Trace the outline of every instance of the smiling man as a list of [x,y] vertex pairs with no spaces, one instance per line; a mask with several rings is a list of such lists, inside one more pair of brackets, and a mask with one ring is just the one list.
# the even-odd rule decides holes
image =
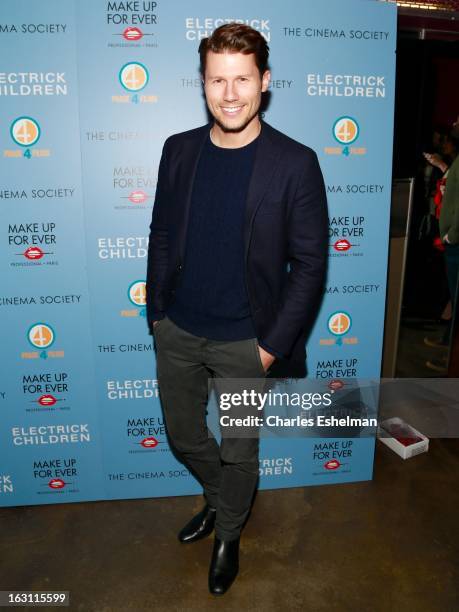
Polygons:
[[268,88],[271,74],[267,66],[269,49],[261,33],[245,25],[233,23],[216,28],[211,37],[202,40],[199,47],[202,78],[207,105],[213,119],[208,125],[169,137],[163,148],[150,233],[147,278],[147,316],[155,338],[160,395],[171,447],[202,484],[207,505],[178,533],[182,543],[194,542],[216,531],[209,572],[209,589],[212,594],[224,594],[237,576],[240,533],[249,513],[258,478],[258,438],[223,438],[220,448],[206,424],[208,378],[262,378],[266,376],[305,376],[305,340],[316,314],[323,287],[326,266],[328,220],[324,183],[315,152],[260,121],[259,112],[262,95]]

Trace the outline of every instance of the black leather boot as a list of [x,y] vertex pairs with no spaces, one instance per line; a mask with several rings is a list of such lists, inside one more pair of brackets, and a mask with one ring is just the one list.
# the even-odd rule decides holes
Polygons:
[[178,539],[183,543],[188,543],[197,541],[208,536],[213,531],[216,517],[216,510],[211,508],[206,504],[202,511],[197,514],[178,534]]
[[239,548],[240,538],[229,541],[221,540],[215,537],[214,546],[209,571],[209,589],[212,594],[217,595],[223,595],[229,588],[238,574],[239,564]]

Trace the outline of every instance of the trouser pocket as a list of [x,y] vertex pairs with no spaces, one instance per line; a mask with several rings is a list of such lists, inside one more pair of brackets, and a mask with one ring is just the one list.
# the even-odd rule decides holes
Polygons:
[[253,338],[253,344],[255,355],[256,360],[258,364],[260,370],[263,376],[266,376],[267,372],[264,367],[261,358],[258,345],[258,341],[257,338]]

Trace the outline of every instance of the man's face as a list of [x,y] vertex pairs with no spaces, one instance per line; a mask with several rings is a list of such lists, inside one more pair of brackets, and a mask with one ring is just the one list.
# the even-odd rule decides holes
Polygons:
[[219,126],[226,132],[242,132],[257,116],[261,100],[261,93],[266,91],[269,85],[270,73],[267,69],[262,78],[256,65],[254,54],[230,53],[231,52],[216,53],[208,51],[206,61],[206,69],[203,81],[207,104],[210,111]]

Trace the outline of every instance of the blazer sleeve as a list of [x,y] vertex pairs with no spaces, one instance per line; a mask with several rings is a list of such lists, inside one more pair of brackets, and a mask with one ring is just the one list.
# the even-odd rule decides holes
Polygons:
[[158,175],[149,239],[147,265],[146,296],[147,318],[150,327],[152,322],[164,318],[167,293],[168,249],[168,217],[170,190],[168,175],[168,139],[164,143],[159,166]]
[[323,292],[328,256],[328,213],[325,187],[322,174],[316,154],[311,150],[300,178],[288,217],[287,231],[289,270],[286,282],[276,314],[268,331],[261,339],[261,344],[272,348],[273,353],[289,357],[293,347],[300,334],[307,335],[315,319]]

